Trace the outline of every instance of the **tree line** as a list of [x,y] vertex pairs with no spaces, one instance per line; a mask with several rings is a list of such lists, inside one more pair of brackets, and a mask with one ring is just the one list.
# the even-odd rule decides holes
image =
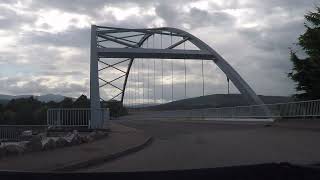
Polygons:
[[[37,125],[46,124],[47,114],[47,110],[50,108],[90,108],[90,100],[84,95],[82,95],[75,100],[75,101],[71,98],[66,97],[60,102],[56,102],[52,101],[48,102],[42,102],[38,100],[33,97],[25,98],[13,99],[9,101],[6,105],[0,104],[0,124],[4,125]],[[116,117],[127,114],[126,108],[122,106],[122,103],[116,100],[100,104],[102,108],[109,108],[110,112],[110,116]]]

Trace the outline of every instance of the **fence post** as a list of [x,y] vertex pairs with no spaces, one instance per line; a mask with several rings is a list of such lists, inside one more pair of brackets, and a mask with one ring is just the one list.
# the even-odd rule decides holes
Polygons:
[[48,109],[46,115],[47,113],[47,125],[49,125],[49,111]]
[[234,107],[232,107],[231,110],[231,119],[235,118],[234,117]]
[[[304,105],[304,113],[303,118],[305,121],[306,117],[306,107]],[[305,102],[304,104],[306,104]]]
[[61,113],[61,109],[58,109],[57,112],[58,112],[57,115],[57,126],[60,126],[61,124],[61,115],[60,117]]

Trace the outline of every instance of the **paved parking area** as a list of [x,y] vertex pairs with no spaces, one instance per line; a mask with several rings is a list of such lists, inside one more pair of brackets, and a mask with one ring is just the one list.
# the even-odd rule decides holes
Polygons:
[[287,162],[299,164],[311,164],[320,162],[320,130],[304,128],[291,128],[275,126],[267,127],[262,123],[232,123],[176,121],[159,121],[155,120],[151,121],[146,120],[134,121],[119,121],[119,123],[139,129],[154,137],[154,142],[149,146],[138,152],[104,164],[87,169],[86,171],[137,171],[160,170],[207,168],[227,166],[276,162]]

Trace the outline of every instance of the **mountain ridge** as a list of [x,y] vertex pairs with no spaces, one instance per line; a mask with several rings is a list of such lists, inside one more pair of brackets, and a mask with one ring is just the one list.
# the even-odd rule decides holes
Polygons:
[[61,95],[57,94],[47,94],[38,96],[32,95],[12,95],[0,94],[0,104],[3,104],[8,102],[13,99],[26,98],[33,96],[36,99],[42,102],[47,102],[52,101],[57,102],[61,102],[66,96]]
[[[210,108],[226,107],[239,106],[243,106],[250,105],[242,94],[212,94],[214,95],[209,95],[179,100],[159,105],[152,106],[148,107],[144,107],[151,110],[168,110],[189,109]],[[295,100],[291,97],[285,96],[270,96],[258,95],[265,104],[284,103],[291,102]]]

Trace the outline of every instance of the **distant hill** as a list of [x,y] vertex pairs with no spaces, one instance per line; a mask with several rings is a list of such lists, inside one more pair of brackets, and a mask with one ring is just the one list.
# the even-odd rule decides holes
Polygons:
[[65,97],[65,96],[53,94],[48,94],[40,96],[35,96],[36,100],[37,98],[38,100],[43,102],[47,102],[51,101],[58,102],[62,101]]
[[9,102],[9,100],[1,99],[0,100],[0,104],[5,105]]
[[58,102],[62,101],[65,97],[65,96],[54,94],[48,94],[39,96],[27,95],[16,95],[18,96],[6,95],[0,94],[0,104],[5,104],[9,101],[13,99],[23,98],[27,98],[32,96],[36,99],[38,99],[38,100],[43,102],[47,102],[51,101]]
[[[155,110],[167,110],[188,109],[197,109],[201,108],[220,107],[225,107],[240,106],[249,105],[245,98],[240,94],[213,94],[215,95],[210,95],[192,98],[174,101],[169,103],[149,107],[146,109]],[[292,101],[294,100],[290,97],[282,96],[265,96],[259,95],[263,102],[267,104],[278,103],[283,103]]]

